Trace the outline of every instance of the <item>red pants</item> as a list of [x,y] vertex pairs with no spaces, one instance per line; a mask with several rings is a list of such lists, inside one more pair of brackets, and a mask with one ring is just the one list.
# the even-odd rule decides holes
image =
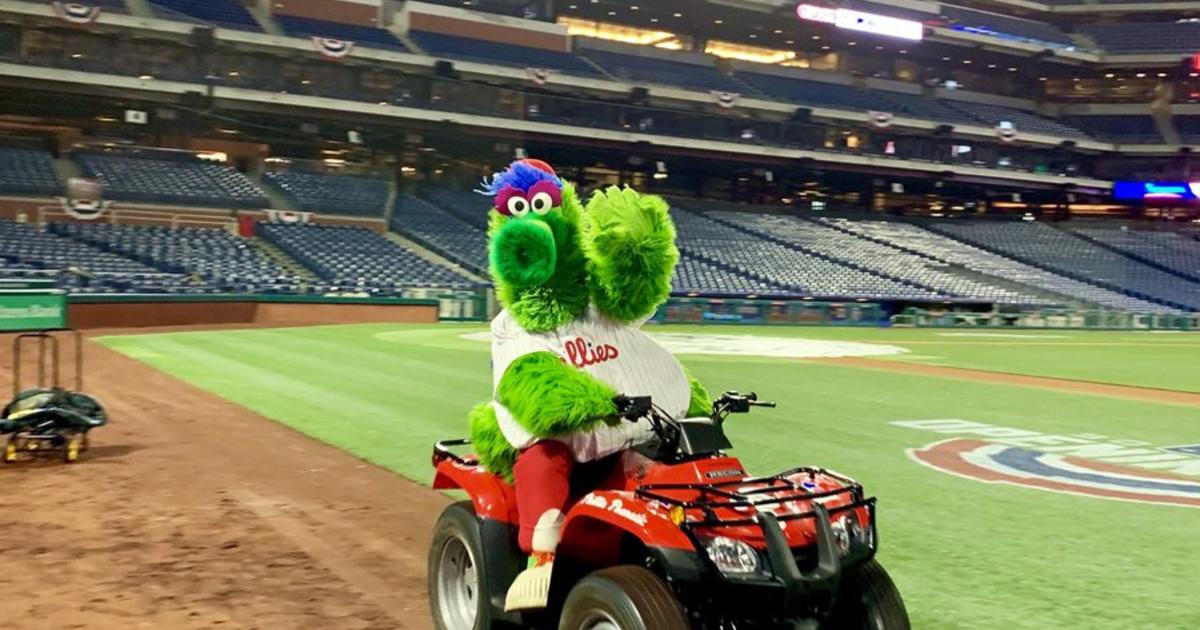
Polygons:
[[584,464],[576,464],[570,450],[564,443],[545,439],[525,449],[519,454],[514,467],[514,481],[520,522],[519,547],[527,554],[532,552],[532,537],[538,521],[545,512],[552,509],[558,509],[565,512],[572,497],[599,488],[624,488],[625,471],[619,455]]

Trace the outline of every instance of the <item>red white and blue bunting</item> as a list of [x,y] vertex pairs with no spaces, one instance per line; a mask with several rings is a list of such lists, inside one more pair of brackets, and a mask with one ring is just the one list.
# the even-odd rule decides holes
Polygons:
[[869,120],[874,127],[879,128],[887,128],[891,126],[894,117],[893,113],[880,111],[869,111],[868,114]]
[[315,49],[322,54],[325,58],[338,59],[347,56],[354,48],[355,42],[347,40],[343,40],[316,36],[312,36],[311,40]]
[[268,209],[266,211],[269,222],[274,223],[302,224],[309,223],[313,213],[311,212],[302,212],[282,210]]
[[59,201],[63,211],[68,215],[78,220],[89,221],[97,219],[103,216],[110,207],[113,202],[109,201],[103,201],[96,199],[70,199],[60,196]]
[[530,80],[535,84],[540,86],[547,83],[552,72],[549,68],[527,67],[525,71]]
[[55,1],[51,3],[53,10],[57,17],[66,22],[80,25],[93,23],[100,16],[102,7],[89,5]]
[[740,97],[740,94],[736,93],[719,91],[711,91],[711,93],[714,97],[717,105],[724,109],[728,109],[733,108]]

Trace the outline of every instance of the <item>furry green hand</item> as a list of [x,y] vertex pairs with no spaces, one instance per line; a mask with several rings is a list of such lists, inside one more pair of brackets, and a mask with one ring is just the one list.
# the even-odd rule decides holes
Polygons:
[[508,409],[519,423],[532,434],[539,437],[554,437],[592,428],[618,413],[613,399],[617,392],[585,372],[563,363],[562,359],[550,352],[537,352],[522,356],[513,362],[505,372],[496,391],[496,399]]
[[675,231],[669,215],[667,203],[660,197],[640,194],[629,188],[614,187],[594,193],[586,206],[583,246],[588,261],[593,302],[600,311],[618,321],[629,322],[649,315],[669,296],[671,275],[679,255],[674,243]]

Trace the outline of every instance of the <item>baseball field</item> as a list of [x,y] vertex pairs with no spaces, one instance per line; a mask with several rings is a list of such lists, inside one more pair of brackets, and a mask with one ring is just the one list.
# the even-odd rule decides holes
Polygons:
[[[109,405],[113,424],[96,431],[93,449],[76,465],[12,465],[0,470],[6,501],[0,512],[1,627],[95,627],[427,628],[422,562],[430,526],[447,498],[426,489],[432,441],[465,435],[466,410],[491,394],[486,325],[366,325],[101,335],[89,341],[89,387]],[[1197,628],[1200,508],[1200,334],[663,326],[652,329],[711,390],[755,391],[779,407],[731,419],[730,438],[752,474],[801,465],[825,466],[856,478],[879,499],[880,557],[902,590],[916,629]]]

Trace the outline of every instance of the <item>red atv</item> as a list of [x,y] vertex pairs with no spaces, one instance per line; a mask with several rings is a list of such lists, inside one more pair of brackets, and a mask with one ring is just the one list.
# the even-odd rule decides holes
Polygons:
[[645,397],[616,399],[626,420],[648,420],[657,438],[608,464],[619,473],[588,481],[566,512],[552,578],[550,607],[535,613],[504,613],[507,588],[527,563],[517,544],[518,517],[514,487],[451,449],[469,444],[468,439],[439,442],[434,449],[435,489],[462,488],[472,499],[448,506],[437,522],[428,558],[428,591],[436,627],[440,630],[487,630],[515,625],[567,630],[731,630],[736,629],[907,630],[910,624],[901,596],[882,566],[874,558],[877,547],[875,503],[853,479],[820,468],[797,468],[769,477],[748,477],[739,460],[721,453],[731,447],[722,427],[728,414],[748,412],[752,406],[775,406],[729,391],[714,403],[711,418],[672,420]]

